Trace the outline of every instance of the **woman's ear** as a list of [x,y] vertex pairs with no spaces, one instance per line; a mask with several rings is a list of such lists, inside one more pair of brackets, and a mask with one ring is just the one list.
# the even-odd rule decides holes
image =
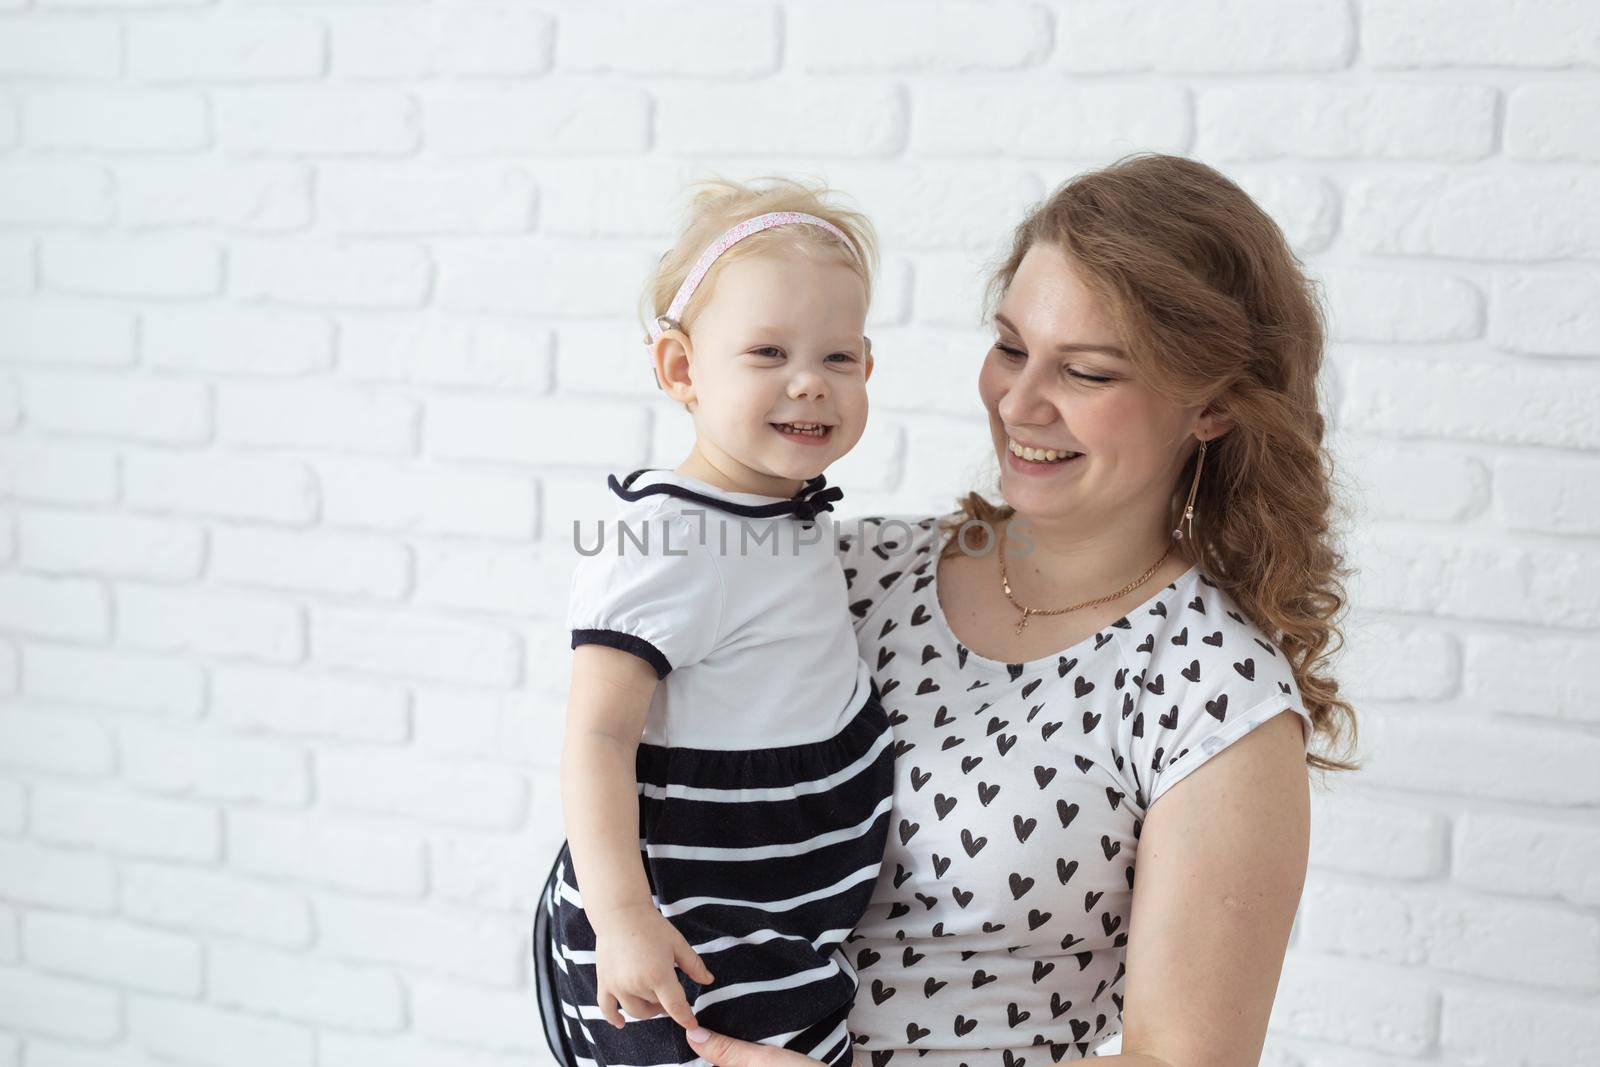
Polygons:
[[1235,423],[1232,418],[1217,411],[1213,404],[1206,406],[1198,418],[1194,427],[1194,434],[1201,440],[1209,442],[1224,435],[1234,428]]
[[652,344],[651,355],[658,385],[674,400],[686,404],[695,400],[695,392],[691,374],[692,345],[687,335],[677,328],[664,330]]

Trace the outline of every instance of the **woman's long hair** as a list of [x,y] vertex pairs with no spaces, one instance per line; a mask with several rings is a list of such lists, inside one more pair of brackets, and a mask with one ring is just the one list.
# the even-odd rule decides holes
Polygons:
[[[1356,739],[1355,715],[1327,666],[1344,642],[1337,620],[1347,601],[1341,579],[1350,573],[1332,538],[1333,476],[1316,385],[1324,351],[1324,320],[1318,297],[1276,223],[1235,184],[1207,165],[1168,155],[1139,155],[1076,177],[1060,187],[1017,226],[1009,253],[993,274],[988,295],[991,314],[1030,247],[1042,241],[1065,252],[1112,313],[1139,381],[1183,406],[1207,405],[1235,422],[1231,430],[1208,443],[1188,547],[1193,562],[1265,630],[1288,659],[1316,733],[1351,755]],[[995,524],[1013,512],[973,491],[961,500],[958,522],[976,518]],[[1170,526],[1176,526],[1194,476],[1193,456],[1172,489]],[[1308,752],[1307,763],[1322,770],[1355,770],[1359,763]],[[953,537],[945,551],[959,550]]]

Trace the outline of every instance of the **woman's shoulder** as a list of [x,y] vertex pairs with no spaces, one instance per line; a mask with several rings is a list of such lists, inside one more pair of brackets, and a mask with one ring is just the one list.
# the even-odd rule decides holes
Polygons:
[[858,623],[912,573],[926,574],[932,567],[942,541],[944,515],[931,515],[923,513],[901,513],[837,519],[835,541],[839,559],[845,574],[853,619]]
[[1130,716],[1130,744],[1154,750],[1137,754],[1156,774],[1138,800],[1151,804],[1182,778],[1261,723],[1287,709],[1310,723],[1290,662],[1265,629],[1246,614],[1229,592],[1196,568],[1191,568],[1148,606],[1127,619],[1129,626],[1117,631],[1128,650],[1119,680],[1131,674],[1134,686],[1124,704],[1124,719]]
[[1227,681],[1244,696],[1265,698],[1276,695],[1298,699],[1292,670],[1285,656],[1268,632],[1243,611],[1232,595],[1195,566],[1173,582],[1164,597],[1157,599],[1151,609],[1129,620],[1130,626],[1122,632],[1124,640],[1132,643],[1137,663],[1147,671],[1147,683],[1160,679],[1166,684],[1188,690],[1213,689]]

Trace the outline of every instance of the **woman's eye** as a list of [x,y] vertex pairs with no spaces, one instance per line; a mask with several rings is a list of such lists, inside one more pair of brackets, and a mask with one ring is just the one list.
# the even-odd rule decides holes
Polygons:
[[[1090,383],[1101,384],[1113,381],[1110,377],[1090,375],[1069,368],[1065,371],[1069,377]],[[998,341],[992,346],[1012,360],[1018,360],[1026,358],[1027,353]]]

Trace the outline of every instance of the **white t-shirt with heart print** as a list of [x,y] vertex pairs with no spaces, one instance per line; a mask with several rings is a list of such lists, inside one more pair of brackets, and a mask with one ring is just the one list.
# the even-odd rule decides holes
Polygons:
[[867,912],[843,947],[860,983],[849,1021],[858,1056],[878,1067],[1034,1067],[1083,1057],[1120,1030],[1128,924],[1140,829],[1147,811],[1174,785],[1265,720],[1287,709],[1310,723],[1286,658],[1226,593],[1193,567],[1111,625],[1061,652],[1016,665],[985,659],[960,644],[939,605],[935,562],[947,534],[941,516],[893,516],[840,521],[840,548],[861,656],[871,668],[896,736],[896,782],[888,851]]

